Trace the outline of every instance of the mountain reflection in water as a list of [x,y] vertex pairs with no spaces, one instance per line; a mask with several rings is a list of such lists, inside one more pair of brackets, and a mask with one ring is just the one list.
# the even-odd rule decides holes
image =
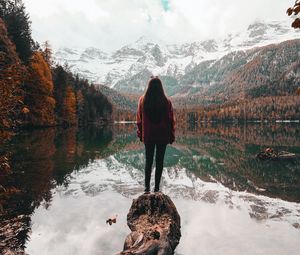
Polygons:
[[[126,225],[126,215],[131,204],[131,200],[143,192],[144,147],[136,138],[135,125],[128,124],[99,128],[92,128],[82,131],[75,128],[65,129],[51,129],[22,132],[5,145],[5,150],[9,152],[12,172],[1,178],[1,185],[7,188],[12,187],[18,192],[0,199],[3,206],[3,213],[1,217],[1,230],[15,231],[13,238],[6,240],[4,232],[0,234],[6,248],[25,250],[29,254],[71,254],[113,254],[122,249],[123,241],[129,230]],[[182,239],[176,254],[194,254],[195,249],[203,250],[203,254],[262,254],[282,250],[284,254],[296,254],[300,231],[300,158],[276,161],[260,161],[254,156],[262,149],[268,147],[300,154],[300,125],[269,125],[254,124],[245,126],[234,125],[228,126],[191,126],[178,130],[176,143],[166,149],[165,168],[162,179],[162,190],[173,198],[182,219]],[[109,227],[105,223],[106,218],[113,214],[118,214],[117,225]]]

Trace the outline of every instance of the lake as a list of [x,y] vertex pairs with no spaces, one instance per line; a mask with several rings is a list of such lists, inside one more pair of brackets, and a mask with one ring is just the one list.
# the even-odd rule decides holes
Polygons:
[[[64,254],[80,255],[85,254],[111,255],[121,251],[126,236],[130,231],[126,224],[126,217],[133,199],[143,193],[144,173],[144,146],[137,138],[134,124],[116,124],[111,126],[99,127],[91,127],[84,130],[73,128],[65,129],[53,128],[22,132],[15,136],[5,145],[5,149],[11,160],[11,173],[1,178],[4,187],[12,189],[11,195],[0,197],[3,205],[1,218],[0,249],[11,248],[31,255]],[[271,124],[259,123],[243,125],[223,125],[198,123],[177,130],[175,143],[167,147],[164,170],[161,183],[161,190],[172,198],[181,217],[181,227],[182,237],[176,251],[176,255],[227,254],[274,254],[299,254],[300,226],[300,158],[262,161],[255,157],[260,150],[270,147],[278,151],[285,151],[300,154],[300,125],[284,123]],[[106,219],[117,214],[117,223],[110,226],[106,223]],[[14,233],[10,239],[5,235],[10,232]]]

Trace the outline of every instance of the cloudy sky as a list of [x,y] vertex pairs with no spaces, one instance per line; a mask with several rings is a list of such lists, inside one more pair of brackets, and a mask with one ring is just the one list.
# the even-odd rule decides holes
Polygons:
[[206,39],[216,37],[221,37],[229,33],[240,31],[247,28],[249,24],[255,21],[290,20],[285,13],[286,9],[293,4],[295,0],[177,0],[62,0],[23,0],[32,20],[32,27],[34,39],[40,42],[48,40],[55,48],[63,46],[72,47],[83,47],[94,46],[107,51],[114,50],[126,44],[134,41],[143,35],[154,39],[172,43]]

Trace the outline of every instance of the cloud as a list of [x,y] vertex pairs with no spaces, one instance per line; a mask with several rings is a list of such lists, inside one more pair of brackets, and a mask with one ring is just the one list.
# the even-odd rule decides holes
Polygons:
[[199,40],[223,36],[229,33],[246,29],[249,24],[256,20],[289,20],[285,12],[288,4],[280,0],[254,0],[250,2],[245,0],[192,0],[88,0],[84,1],[78,0],[23,0],[31,17],[33,34],[34,38],[40,42],[48,40],[55,46],[82,47],[93,46],[108,50],[112,50],[134,41],[141,36],[145,35],[154,39],[177,43],[187,41]]

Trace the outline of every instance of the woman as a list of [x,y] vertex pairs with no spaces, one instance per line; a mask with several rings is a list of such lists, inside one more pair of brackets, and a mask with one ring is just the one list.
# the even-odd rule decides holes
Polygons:
[[173,108],[170,100],[166,96],[164,92],[161,80],[157,77],[152,77],[148,83],[147,89],[145,93],[139,100],[137,114],[137,125],[138,127],[137,134],[140,139],[145,145],[146,162],[145,167],[145,193],[150,193],[150,183],[153,160],[155,148],[156,148],[156,154],[155,159],[156,163],[155,180],[155,185],[154,192],[158,192],[163,168],[163,164],[166,147],[168,143],[172,144],[175,139],[175,123],[173,113]]

